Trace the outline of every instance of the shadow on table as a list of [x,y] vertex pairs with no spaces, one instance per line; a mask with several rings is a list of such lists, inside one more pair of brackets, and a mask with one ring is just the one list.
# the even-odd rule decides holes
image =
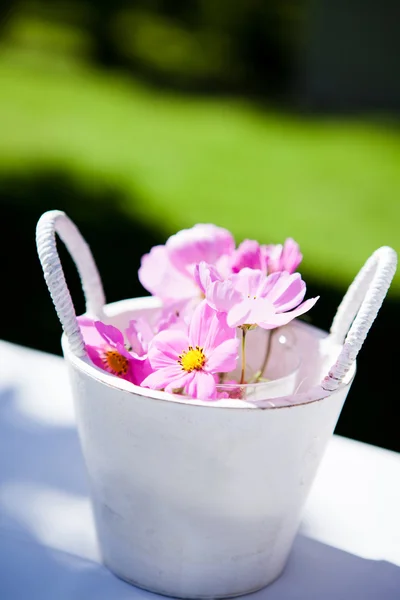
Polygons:
[[48,426],[36,423],[23,414],[18,405],[18,391],[10,387],[0,389],[0,480],[1,484],[0,497],[5,490],[6,486],[19,483],[41,485],[71,494],[87,497],[88,493],[88,487],[76,426]]
[[[20,540],[6,533],[0,536],[0,597],[5,600],[28,598],[34,600],[87,600],[93,598],[97,600],[131,600],[135,598],[152,599],[155,595],[133,587],[118,579],[101,565],[60,551],[40,546],[33,542]],[[400,568],[387,562],[366,560],[298,535],[285,573],[274,584],[250,596],[255,600],[354,600],[359,598],[365,600],[398,600],[400,587]]]
[[[40,422],[39,413],[34,420],[27,413],[26,395],[11,386],[4,386],[0,391],[0,531],[10,532],[22,539],[62,549],[66,547],[73,552],[92,560],[98,560],[99,554],[93,517],[88,492],[88,486],[76,428],[67,418],[57,424]],[[0,600],[17,600],[31,596],[7,596],[0,593]],[[40,405],[40,391],[29,399]],[[58,380],[63,383],[61,376]]]

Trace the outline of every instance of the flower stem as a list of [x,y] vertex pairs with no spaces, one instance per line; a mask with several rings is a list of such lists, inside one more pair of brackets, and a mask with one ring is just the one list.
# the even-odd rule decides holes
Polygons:
[[245,378],[246,358],[246,337],[247,329],[246,327],[242,327],[242,364],[241,373],[240,384],[244,384],[245,382]]
[[259,371],[255,374],[254,379],[255,383],[259,381],[263,374],[266,368],[269,358],[271,350],[272,344],[272,338],[275,330],[270,330],[267,342],[265,354],[263,362],[261,367]]

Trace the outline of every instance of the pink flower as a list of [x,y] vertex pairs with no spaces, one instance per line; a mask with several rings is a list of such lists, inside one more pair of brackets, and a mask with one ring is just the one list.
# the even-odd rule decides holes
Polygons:
[[89,357],[96,366],[112,374],[138,385],[140,385],[142,381],[151,371],[149,363],[145,357],[136,356],[127,351],[124,345],[124,338],[122,332],[113,326],[84,317],[79,317],[78,320],[84,340],[87,353]]
[[149,353],[149,360],[154,371],[142,382],[143,386],[155,389],[165,389],[168,393],[181,388],[185,394],[195,398],[212,399],[216,397],[216,373],[232,371],[236,366],[238,355],[238,342],[235,331],[226,326],[225,316],[216,314],[204,300],[195,310],[187,332],[176,330],[165,330],[156,335],[150,346]]
[[305,295],[306,286],[299,273],[291,274],[284,272],[276,273],[266,276],[262,271],[245,268],[225,281],[216,281],[210,284],[206,292],[206,300],[215,310],[227,313],[227,324],[231,327],[237,327],[243,325],[258,325],[265,329],[272,329],[286,324],[296,317],[308,311],[316,302],[318,298],[313,298],[301,303]]
[[301,262],[303,257],[300,251],[299,246],[292,238],[287,238],[282,246],[281,244],[264,246],[267,263],[267,270],[269,274],[282,271],[286,271],[290,273],[294,273]]
[[234,253],[231,268],[233,273],[238,273],[244,268],[248,268],[262,270],[265,274],[267,271],[267,246],[259,244],[256,240],[245,239],[239,246]]
[[200,291],[196,284],[194,277],[195,265],[203,261],[215,265],[217,269],[226,271],[229,260],[235,248],[235,242],[229,231],[211,224],[198,224],[190,229],[183,230],[170,237],[164,246],[156,246],[147,254],[143,256],[139,273],[139,279],[145,289],[166,301],[171,301],[179,299],[189,299],[200,295]]

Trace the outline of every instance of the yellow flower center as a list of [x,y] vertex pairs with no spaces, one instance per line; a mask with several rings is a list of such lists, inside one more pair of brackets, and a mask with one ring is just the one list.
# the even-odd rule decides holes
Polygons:
[[180,355],[178,361],[184,371],[191,372],[194,370],[201,370],[205,364],[206,358],[203,352],[203,349],[198,346],[195,347],[189,346],[188,350]]
[[128,369],[129,363],[127,358],[115,350],[110,350],[105,352],[103,358],[103,362],[110,370],[114,374],[118,376],[126,375]]

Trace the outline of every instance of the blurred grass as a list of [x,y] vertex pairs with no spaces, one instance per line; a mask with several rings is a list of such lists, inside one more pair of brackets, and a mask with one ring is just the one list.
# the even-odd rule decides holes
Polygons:
[[[232,230],[238,241],[247,236],[263,242],[278,242],[290,235],[300,242],[305,257],[303,272],[338,285],[347,285],[369,255],[380,245],[390,245],[399,251],[400,197],[400,134],[395,123],[352,119],[314,119],[263,110],[243,100],[181,96],[147,87],[121,72],[101,72],[80,58],[88,46],[83,38],[42,24],[21,21],[0,48],[0,174],[23,173],[52,168],[65,171],[83,186],[92,188],[110,184],[123,192],[126,213],[164,230],[166,235],[197,222],[214,222]],[[400,278],[397,274],[393,290],[400,294]],[[49,208],[57,208],[57,197]],[[54,38],[63,41],[57,47]]]

